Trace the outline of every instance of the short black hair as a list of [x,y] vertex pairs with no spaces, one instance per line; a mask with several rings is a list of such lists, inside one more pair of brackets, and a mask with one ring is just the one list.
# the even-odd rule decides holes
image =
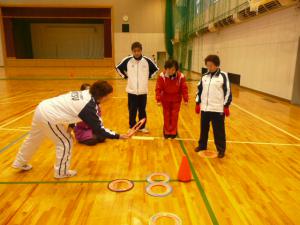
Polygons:
[[80,88],[81,91],[89,89],[91,85],[87,83],[83,83]]
[[133,49],[138,48],[142,50],[142,44],[139,42],[134,42],[133,44],[132,42],[131,49],[131,50],[135,50]]
[[164,68],[166,69],[170,68],[175,67],[176,71],[179,69],[179,66],[177,61],[173,59],[168,59],[165,63]]
[[205,59],[205,64],[206,66],[207,62],[212,62],[215,66],[219,67],[220,65],[220,60],[219,56],[215,55],[208,55]]
[[106,96],[113,92],[113,88],[111,84],[110,84],[106,81],[95,81],[97,82],[93,83],[90,89],[90,93],[95,100],[99,100],[98,99]]

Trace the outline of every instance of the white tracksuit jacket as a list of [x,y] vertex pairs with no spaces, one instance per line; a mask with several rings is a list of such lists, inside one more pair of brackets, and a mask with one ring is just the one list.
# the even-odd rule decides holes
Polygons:
[[136,95],[140,95],[147,94],[148,92],[148,80],[152,78],[156,73],[159,69],[156,65],[152,60],[145,56],[142,57],[141,60],[137,60],[132,56],[128,56],[122,60],[120,64],[116,66],[116,69],[122,78],[128,79],[126,90],[127,93]]
[[113,139],[117,139],[120,137],[116,133],[109,130],[104,127],[101,117],[99,117],[98,112],[98,105],[94,99],[89,92],[89,89],[84,91],[75,91],[42,101],[38,107],[45,119],[49,122],[53,124],[73,124],[82,121],[86,122],[92,129],[94,133],[101,133],[104,137]]
[[228,107],[232,100],[232,96],[229,79],[227,73],[222,71],[219,68],[213,75],[209,72],[205,73],[198,84],[198,92],[196,98],[196,103],[201,105],[201,111],[212,112],[219,112],[224,113],[224,107]]
[[66,174],[69,168],[72,154],[72,138],[65,125],[76,123],[80,121],[86,122],[92,129],[95,134],[99,133],[104,137],[112,139],[119,139],[119,134],[109,130],[104,127],[101,117],[98,116],[98,106],[95,100],[90,94],[88,90],[84,91],[76,91],[45,100],[40,103],[36,109],[32,121],[31,129],[26,139],[19,150],[15,162],[20,165],[24,165],[31,159],[41,143],[44,139],[46,137],[50,138],[56,145],[56,162],[54,166],[56,175],[62,175]]

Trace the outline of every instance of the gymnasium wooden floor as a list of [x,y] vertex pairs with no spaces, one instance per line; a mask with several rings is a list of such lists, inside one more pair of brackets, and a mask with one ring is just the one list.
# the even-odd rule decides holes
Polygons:
[[[194,99],[197,81],[189,81],[191,101],[188,106],[182,106],[179,123],[180,140],[162,140],[162,128],[163,124],[162,109],[155,104],[154,97],[155,81],[150,81],[150,90],[147,109],[148,113],[148,127],[151,133],[145,137],[123,141],[109,140],[94,147],[87,147],[75,143],[71,167],[78,170],[78,176],[58,181],[53,178],[54,146],[48,141],[44,142],[32,161],[33,170],[28,172],[18,172],[10,167],[18,149],[28,132],[35,106],[42,100],[72,90],[77,90],[82,82],[92,82],[98,77],[108,78],[114,87],[113,97],[102,106],[103,115],[105,126],[120,132],[126,132],[128,128],[127,100],[125,90],[126,81],[120,80],[113,69],[78,69],[71,72],[61,68],[48,73],[46,69],[24,69],[0,70],[0,220],[0,224],[74,224],[137,225],[148,224],[149,217],[161,211],[175,213],[182,219],[184,225],[218,224],[285,225],[300,224],[300,108],[274,98],[247,90],[233,85],[233,104],[231,108],[231,116],[226,120],[228,145],[227,154],[224,159],[203,159],[193,151],[199,135],[199,118],[194,112]],[[145,177],[154,172],[166,172],[172,177],[173,194],[163,198],[157,198],[147,195],[144,190],[146,185]],[[193,182],[181,183],[176,180],[181,159],[184,154],[188,156],[195,174]],[[117,194],[107,190],[108,181],[118,178],[127,178],[135,181],[135,188],[129,192]],[[159,224],[175,224],[171,221],[162,219]],[[209,148],[215,150],[214,144],[210,141]]]

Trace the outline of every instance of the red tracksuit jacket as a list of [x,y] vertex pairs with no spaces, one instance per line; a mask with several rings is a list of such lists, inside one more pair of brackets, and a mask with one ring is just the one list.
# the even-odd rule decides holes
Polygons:
[[176,77],[170,78],[165,76],[165,72],[162,72],[157,80],[156,89],[156,98],[157,102],[161,102],[163,107],[164,119],[164,135],[177,135],[177,131],[178,117],[182,99],[183,98],[185,102],[188,102],[188,89],[184,75],[178,71]]
[[160,75],[157,80],[156,89],[156,98],[157,102],[181,102],[182,97],[186,103],[188,100],[188,88],[186,82],[185,76],[179,71],[178,70],[177,75],[175,79],[170,79],[169,77],[165,77],[165,71],[160,74]]

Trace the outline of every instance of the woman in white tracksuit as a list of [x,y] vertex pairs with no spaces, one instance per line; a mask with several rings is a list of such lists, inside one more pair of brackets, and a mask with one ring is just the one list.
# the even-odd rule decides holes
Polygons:
[[115,139],[125,139],[129,137],[126,135],[120,135],[105,128],[101,119],[98,114],[98,103],[103,102],[113,90],[112,86],[107,81],[96,81],[89,90],[81,91],[75,91],[49,99],[42,101],[37,107],[33,117],[31,130],[20,149],[12,166],[14,168],[24,170],[29,170],[33,167],[28,163],[46,136],[49,138],[56,144],[56,161],[54,167],[54,178],[62,178],[75,176],[77,172],[69,169],[72,153],[72,138],[70,134],[67,130],[67,125],[83,121],[91,127],[94,133],[99,134],[106,138]]
[[202,151],[207,149],[208,135],[209,134],[210,122],[212,122],[214,137],[215,144],[218,151],[218,157],[222,159],[225,155],[226,147],[225,120],[225,116],[229,116],[229,107],[232,100],[232,97],[229,79],[227,73],[222,71],[219,67],[220,65],[220,58],[216,55],[210,55],[205,58],[205,63],[209,71],[203,75],[198,85],[198,92],[196,98],[196,106],[195,110],[198,115],[201,110],[201,132],[198,147],[194,150],[197,152]]

